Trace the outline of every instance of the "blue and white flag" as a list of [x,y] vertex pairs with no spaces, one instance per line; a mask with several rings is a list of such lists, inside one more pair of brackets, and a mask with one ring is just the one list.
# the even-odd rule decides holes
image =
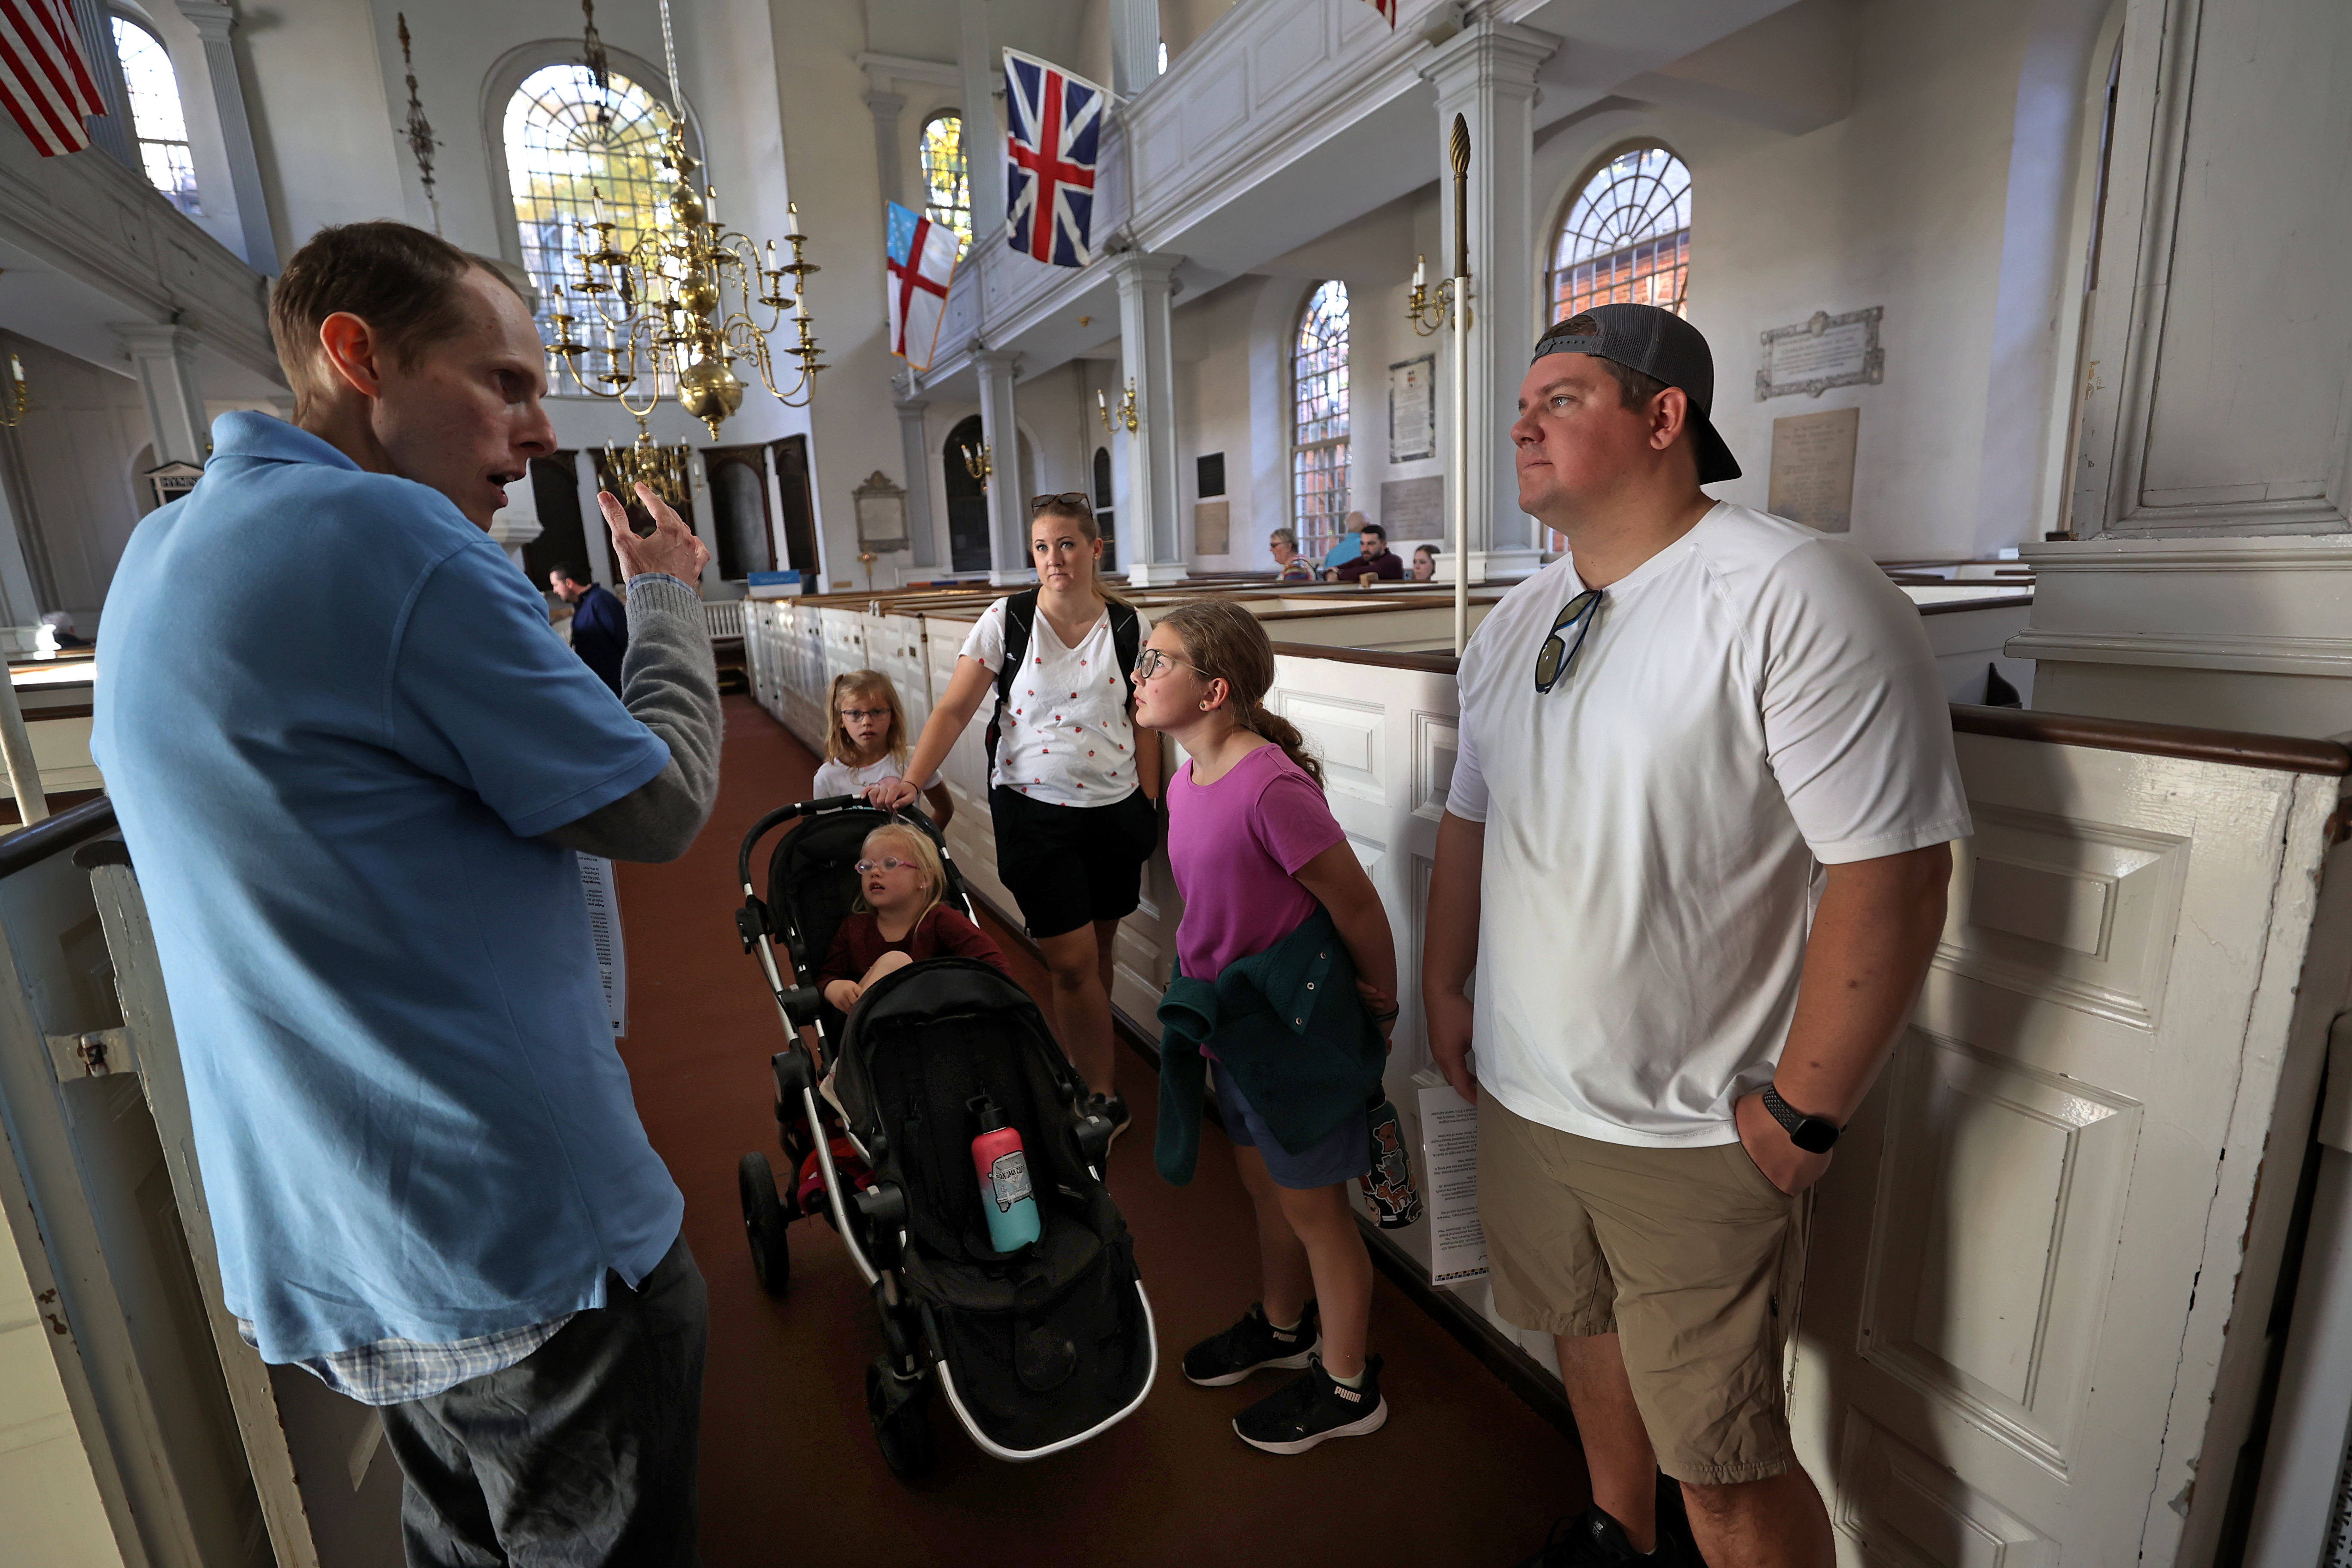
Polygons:
[[887,289],[891,351],[918,371],[929,370],[959,253],[959,241],[953,230],[894,202],[887,204]]
[[1103,88],[1045,61],[1008,48],[1004,50],[1009,125],[1007,153],[1007,240],[1011,248],[1043,262],[1072,268],[1087,266],[1092,257],[1090,232],[1098,142],[1108,95]]

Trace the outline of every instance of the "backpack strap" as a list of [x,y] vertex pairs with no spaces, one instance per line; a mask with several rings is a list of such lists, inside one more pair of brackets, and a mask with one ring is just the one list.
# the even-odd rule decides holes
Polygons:
[[1009,703],[1012,672],[1024,663],[1037,610],[1040,589],[1033,587],[1002,600],[1005,609],[1004,647],[996,679],[996,698],[983,740],[992,782],[1001,731],[1001,715]]
[[1131,707],[1135,696],[1133,670],[1139,655],[1140,639],[1139,616],[1132,605],[1113,599],[1108,606],[1113,632],[1116,655],[1125,686],[1128,707]]

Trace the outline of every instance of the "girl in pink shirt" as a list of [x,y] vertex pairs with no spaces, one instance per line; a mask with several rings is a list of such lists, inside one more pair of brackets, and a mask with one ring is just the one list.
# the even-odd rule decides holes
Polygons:
[[[1274,677],[1273,649],[1255,616],[1228,600],[1182,605],[1155,625],[1136,667],[1137,721],[1178,740],[1190,758],[1169,786],[1169,859],[1185,906],[1177,938],[1182,973],[1212,982],[1228,963],[1275,946],[1321,907],[1329,914],[1355,965],[1360,991],[1386,1035],[1395,1016],[1396,963],[1392,934],[1381,901],[1321,794],[1321,771],[1292,725],[1260,706]],[[1266,1451],[1298,1454],[1328,1438],[1376,1431],[1388,1414],[1378,1387],[1379,1358],[1366,1355],[1372,1271],[1347,1185],[1370,1166],[1370,1135],[1362,1121],[1350,1121],[1317,1147],[1297,1154],[1282,1147],[1226,1072],[1217,1071],[1217,1094],[1244,1184],[1255,1206],[1265,1297],[1237,1324],[1189,1351],[1182,1370],[1198,1385],[1227,1386],[1265,1367],[1304,1369],[1299,1377],[1244,1411],[1234,1423],[1242,1438]]]

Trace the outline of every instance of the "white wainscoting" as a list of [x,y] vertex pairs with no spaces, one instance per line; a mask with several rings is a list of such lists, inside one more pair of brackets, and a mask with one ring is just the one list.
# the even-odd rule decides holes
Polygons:
[[[2196,1561],[2227,1500],[2231,1459],[2252,1428],[2268,1316],[2329,1020],[2343,1005],[2352,955],[2352,874],[2322,877],[2343,782],[2322,760],[2250,767],[2239,753],[2148,754],[2143,726],[2077,724],[2067,744],[2033,737],[2036,717],[1971,718],[1958,747],[1979,831],[1960,847],[1946,936],[1912,1023],[1817,1194],[1811,1254],[1789,1369],[1800,1451],[1831,1501],[1843,1564]],[[1399,942],[1403,995],[1387,1083],[1417,1144],[1412,1075],[1428,1062],[1417,992],[1427,882],[1456,749],[1454,685],[1444,658],[1284,643],[1268,705],[1296,723],[1327,763],[1330,804],[1387,906]],[[760,700],[804,740],[815,735],[824,679],[852,654],[892,672],[910,710],[927,711],[982,601],[924,608],[772,603],[747,611],[747,640]],[[1114,1002],[1149,1036],[1181,911],[1161,855],[1119,942]],[[976,723],[942,770],[958,805],[949,840],[972,886],[1002,907]],[[1549,1342],[1499,1323],[1483,1281],[1460,1292],[1548,1369]],[[1975,658],[1990,635],[1953,614],[1939,657]],[[1389,1236],[1425,1261],[1426,1224]],[[2015,617],[2014,603],[1969,614]]]

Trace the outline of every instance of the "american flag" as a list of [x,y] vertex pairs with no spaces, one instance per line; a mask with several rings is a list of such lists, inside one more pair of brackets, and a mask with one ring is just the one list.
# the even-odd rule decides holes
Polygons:
[[83,119],[105,112],[70,14],[70,0],[0,0],[0,102],[43,157],[83,150],[91,144]]
[[1008,48],[1004,50],[1009,121],[1007,154],[1008,242],[1011,248],[1041,261],[1066,267],[1083,267],[1091,259],[1090,227],[1097,146],[1108,94],[1101,87],[1042,60]]
[[956,232],[896,203],[886,203],[887,241],[887,293],[892,352],[918,371],[929,370],[958,255]]

